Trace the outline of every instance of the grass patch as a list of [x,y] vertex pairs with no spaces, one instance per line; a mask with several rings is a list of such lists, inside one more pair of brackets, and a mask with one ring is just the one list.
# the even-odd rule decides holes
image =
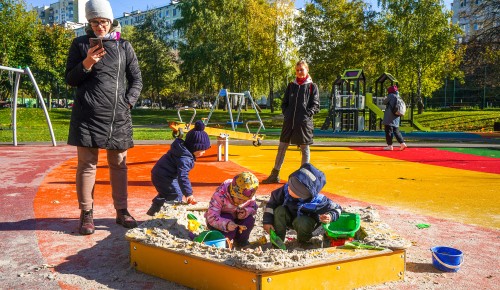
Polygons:
[[[427,111],[420,115],[414,115],[415,120],[434,131],[455,132],[491,132],[495,122],[500,122],[500,109],[485,110]],[[170,121],[180,121],[176,110],[161,110],[133,109],[132,114],[135,140],[169,140],[173,139],[171,130],[167,127]],[[49,131],[43,110],[39,108],[17,108],[17,137],[19,142],[47,142],[51,140]],[[71,109],[51,109],[49,114],[56,140],[59,142],[67,140],[71,113]],[[12,134],[11,121],[12,111],[4,107],[0,112],[0,142],[12,142]],[[272,113],[268,109],[259,114],[267,130],[260,130],[262,134],[280,129],[283,121],[279,111]],[[224,128],[231,129],[226,123],[229,119],[228,112],[219,110],[214,112],[210,119],[210,126],[219,125]],[[380,138],[314,138],[318,141],[333,141],[337,142],[350,141],[363,142],[380,141]],[[328,113],[327,109],[322,111],[314,117],[314,126],[320,129]],[[257,120],[255,112],[249,110],[241,112],[240,119],[244,121]],[[182,121],[189,122],[194,111],[181,111]],[[195,120],[207,117],[210,110],[197,110]],[[246,131],[245,125],[240,125],[238,130]],[[267,136],[266,139],[278,139],[278,136]],[[254,132],[258,130],[256,126],[249,128]],[[237,114],[232,114],[236,120]]]

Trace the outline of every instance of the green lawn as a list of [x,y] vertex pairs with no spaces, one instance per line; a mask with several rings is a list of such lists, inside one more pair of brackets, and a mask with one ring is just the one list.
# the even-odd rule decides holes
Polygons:
[[[489,132],[493,130],[494,122],[500,122],[500,109],[470,111],[466,110],[452,111],[427,111],[420,115],[414,115],[415,120],[425,127],[429,127],[433,131],[460,132]],[[168,127],[168,121],[179,121],[176,110],[162,110],[134,109],[132,112],[134,128],[134,140],[168,140],[173,139],[171,131]],[[43,110],[39,108],[19,108],[17,112],[17,137],[19,142],[51,141],[50,135]],[[57,141],[65,141],[67,137],[71,109],[52,109],[49,113],[55,136]],[[0,142],[12,142],[11,118],[12,110],[3,107],[0,111]],[[266,128],[259,133],[263,134],[281,128],[282,122],[279,112],[272,113],[268,110],[264,110],[260,115]],[[211,118],[209,123],[220,123],[223,127],[229,119],[227,111],[215,111]],[[329,112],[325,109],[315,116],[315,127],[320,128]],[[255,112],[249,110],[241,112],[240,121],[257,120]],[[209,110],[197,110],[195,120],[208,117]],[[184,122],[191,120],[193,111],[181,111],[181,116]],[[277,139],[277,136],[269,136],[265,138]],[[245,130],[244,126],[240,126],[239,130]],[[334,141],[344,141],[337,137]],[[250,129],[257,130],[256,126]],[[363,141],[373,141],[367,139]]]

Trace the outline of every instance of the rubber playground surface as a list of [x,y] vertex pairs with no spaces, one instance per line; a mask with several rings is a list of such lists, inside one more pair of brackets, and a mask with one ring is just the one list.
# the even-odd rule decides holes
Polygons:
[[[414,244],[407,252],[407,265],[405,282],[378,286],[371,289],[495,289],[500,281],[500,260],[498,256],[500,233],[500,146],[496,145],[472,148],[462,145],[448,148],[411,147],[404,151],[383,151],[380,146],[315,146],[311,148],[311,162],[327,174],[327,183],[323,192],[342,206],[370,206],[378,209],[382,219],[405,238]],[[76,149],[69,146],[24,145],[16,147],[0,146],[1,175],[0,196],[0,244],[3,254],[0,258],[0,289],[96,289],[185,289],[181,286],[137,272],[128,263],[128,244],[124,239],[125,229],[115,224],[105,153],[101,151],[95,190],[95,214],[96,234],[81,237],[77,232],[79,213],[75,190]],[[229,145],[229,162],[217,162],[217,146],[213,145],[204,157],[199,158],[190,176],[196,198],[207,202],[217,186],[223,181],[243,171],[252,171],[261,181],[273,168],[277,145],[251,146],[249,141],[248,145]],[[129,167],[129,210],[139,222],[150,218],[145,214],[156,192],[150,181],[150,170],[155,163],[169,148],[168,144],[138,145],[129,151],[127,163]],[[449,246],[464,252],[464,263],[456,274],[440,272],[432,266],[430,249],[434,246]],[[289,147],[281,174],[282,181],[300,166],[300,150]],[[258,194],[265,195],[281,185],[260,185]],[[421,230],[415,226],[420,223],[427,223],[431,227]]]

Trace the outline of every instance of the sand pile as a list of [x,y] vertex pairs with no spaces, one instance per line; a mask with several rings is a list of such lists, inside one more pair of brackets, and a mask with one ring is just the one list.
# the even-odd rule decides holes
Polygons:
[[[200,202],[196,205],[172,204],[167,204],[154,218],[143,223],[137,228],[129,230],[126,235],[129,240],[134,240],[144,244],[174,251],[181,253],[206,259],[232,266],[257,271],[272,271],[280,269],[300,267],[320,263],[336,261],[362,256],[379,254],[379,251],[360,249],[342,249],[342,247],[327,247],[329,241],[324,239],[324,231],[321,226],[316,230],[310,244],[305,248],[300,247],[296,240],[295,231],[288,231],[285,241],[288,250],[273,249],[269,241],[269,237],[262,228],[262,219],[264,207],[270,196],[260,196],[256,199],[259,207],[256,218],[256,224],[252,232],[250,239],[251,246],[243,249],[235,249],[211,247],[191,240],[187,225],[188,225],[188,213],[195,215],[202,225],[206,225],[203,215],[209,204]],[[361,220],[361,227],[356,236],[356,240],[362,243],[385,248],[383,251],[406,248],[412,245],[390,229],[388,225],[381,221],[376,210],[372,208],[347,207],[343,210],[360,214]],[[268,242],[264,245],[256,242],[265,235]]]

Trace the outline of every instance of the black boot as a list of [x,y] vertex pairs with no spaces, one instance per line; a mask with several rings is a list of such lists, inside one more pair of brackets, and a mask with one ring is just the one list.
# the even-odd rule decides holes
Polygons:
[[93,221],[93,209],[86,211],[85,210],[81,210],[80,220],[79,229],[79,233],[82,235],[89,235],[94,233],[95,231],[95,227]]
[[267,184],[280,183],[279,170],[273,169],[270,175],[267,179],[262,180],[263,185],[264,184]]
[[158,203],[153,202],[151,206],[147,212],[146,214],[150,216],[153,216],[161,210],[163,205]]
[[137,223],[135,219],[131,216],[127,209],[117,209],[116,212],[116,223],[121,225],[126,228],[133,228],[137,227]]

